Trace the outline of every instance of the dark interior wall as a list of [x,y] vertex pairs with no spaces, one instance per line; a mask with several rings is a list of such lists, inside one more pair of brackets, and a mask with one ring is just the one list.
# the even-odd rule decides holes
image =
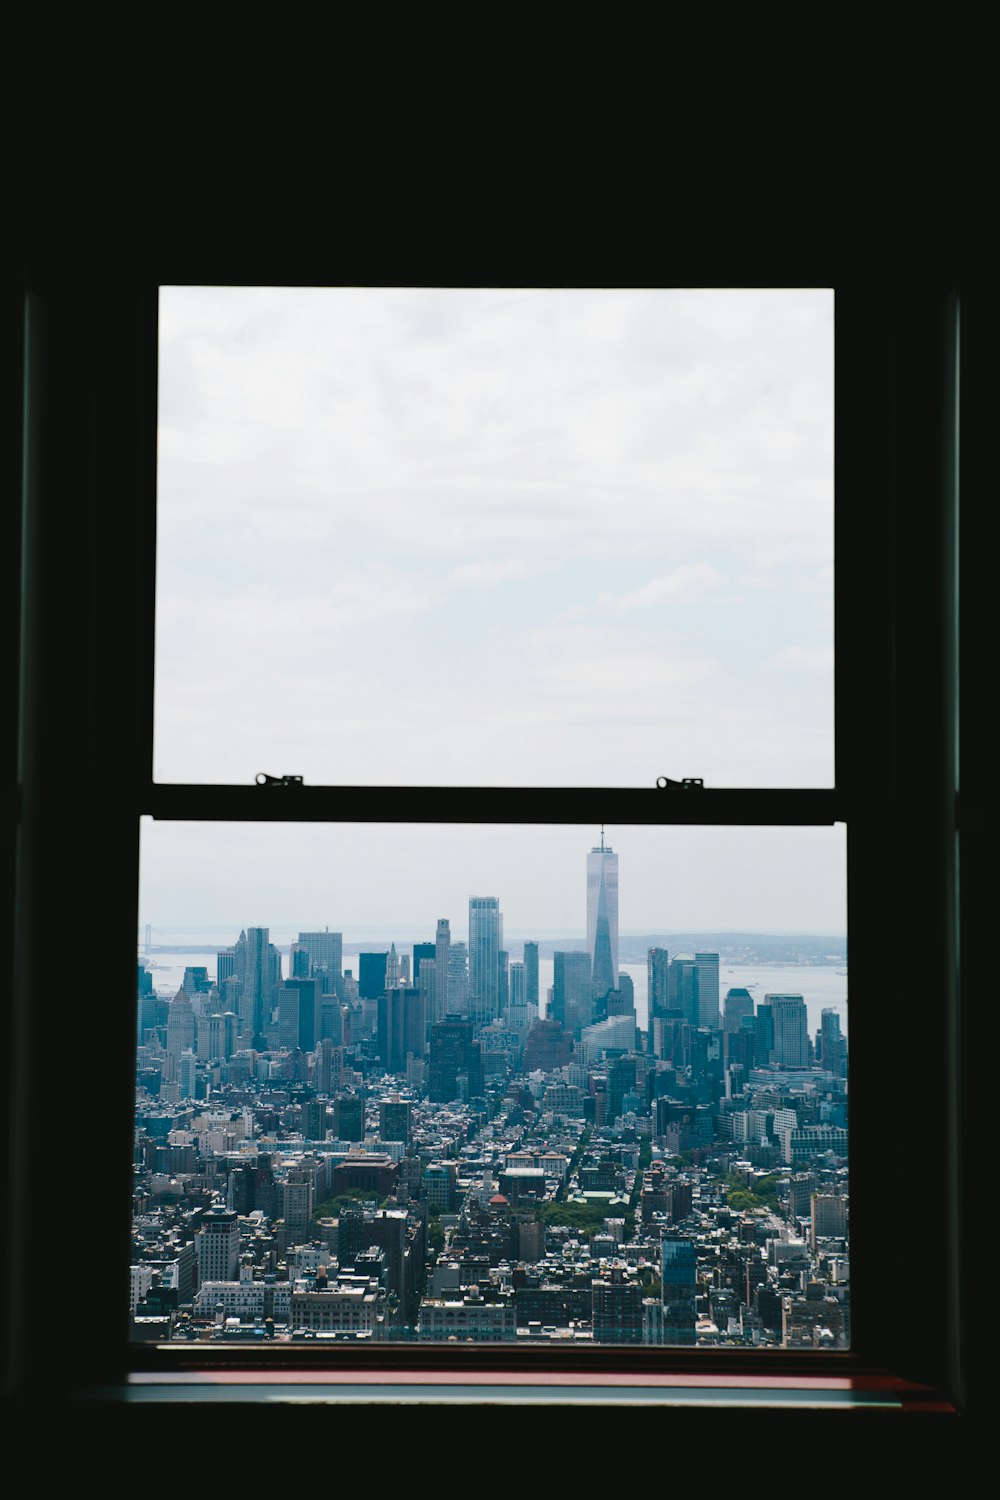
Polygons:
[[[867,294],[844,337],[856,341],[850,368],[871,383],[862,400],[847,392],[857,426],[845,440],[870,458],[866,501],[849,496],[838,521],[838,556],[851,557],[852,593],[838,595],[838,711],[854,723],[844,778],[866,830],[851,847],[851,919],[867,934],[852,955],[860,995],[870,996],[858,1050],[852,1010],[852,1139],[872,1143],[897,1111],[896,1080],[922,1078],[935,1129],[913,1123],[921,1153],[861,1154],[852,1188],[854,1216],[878,1227],[859,1259],[857,1322],[879,1330],[869,1353],[895,1349],[902,1374],[958,1389],[959,1261],[957,1043],[949,685],[955,673],[945,645],[947,528],[941,498],[948,443],[942,415],[950,377],[943,328],[948,296],[960,269],[955,255],[883,250],[879,275],[858,259],[796,253],[750,255],[751,275],[737,275],[717,244],[706,254],[711,276],[692,275],[701,246],[666,270],[650,256],[641,275],[607,275],[623,258],[550,256],[533,275],[497,275],[497,246],[479,242],[457,279],[455,250],[429,278],[426,254],[413,273],[395,248],[338,260],[309,233],[295,238],[219,210],[160,224],[125,200],[90,206],[91,237],[69,233],[74,214],[35,208],[25,239],[22,281],[6,306],[20,373],[22,292],[30,292],[26,366],[28,523],[25,572],[5,548],[6,608],[24,632],[6,662],[20,710],[20,740],[4,739],[13,815],[8,831],[11,1107],[10,1199],[6,1241],[12,1388],[22,1401],[50,1400],[120,1378],[125,1321],[122,1270],[128,1233],[137,788],[149,773],[150,682],[144,664],[151,626],[148,563],[152,539],[143,497],[149,495],[154,382],[151,338],[157,280],[529,281],[832,284]],[[58,961],[60,923],[105,930],[109,957],[98,988],[127,996],[120,1019],[103,1024],[87,1088],[82,1089],[72,1039],[89,1022],[86,985],[40,985],[37,957]],[[885,1003],[873,905],[886,943],[916,949],[914,991]],[[86,1272],[87,1296],[46,1290],[43,1334],[33,1287],[63,1250]],[[771,1413],[754,1429],[798,1444],[815,1420]],[[10,406],[9,473],[21,474],[20,403]],[[102,1408],[97,1424],[153,1423],[149,1414]],[[913,1242],[902,1231],[929,1193],[935,1206]],[[495,1412],[478,1410],[462,1423],[485,1434],[496,1429]],[[975,402],[975,327],[968,327],[969,402]],[[393,1423],[423,1431],[427,1411],[394,1414]],[[706,1430],[708,1418],[685,1414],[685,1431]],[[913,1453],[952,1440],[922,1434]],[[282,1413],[286,1432],[314,1416]],[[875,353],[866,366],[856,355],[866,337]],[[587,1418],[566,1416],[586,1444]],[[245,1409],[226,1418],[251,1433]],[[72,1146],[88,1119],[86,1153]],[[664,1412],[665,1432],[678,1428],[678,1414]],[[558,276],[568,257],[578,274]]]

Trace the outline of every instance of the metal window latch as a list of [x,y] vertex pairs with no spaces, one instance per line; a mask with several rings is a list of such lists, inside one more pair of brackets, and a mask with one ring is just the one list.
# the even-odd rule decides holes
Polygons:
[[685,778],[678,780],[663,776],[659,776],[656,781],[657,789],[671,789],[678,788],[686,790],[693,789],[697,790],[704,789],[704,782],[702,778]]
[[303,777],[299,775],[272,776],[262,772],[256,775],[255,780],[258,786],[303,786]]

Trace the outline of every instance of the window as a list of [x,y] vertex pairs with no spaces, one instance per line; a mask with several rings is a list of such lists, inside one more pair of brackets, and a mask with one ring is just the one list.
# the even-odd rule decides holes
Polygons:
[[[78,1112],[95,1144],[87,1176],[100,1175],[106,1255],[93,1258],[91,1296],[107,1313],[107,1330],[66,1348],[67,1380],[119,1379],[126,1360],[124,1317],[116,1333],[113,1310],[124,1304],[132,1038],[97,1008],[98,995],[131,994],[139,816],[283,820],[294,796],[296,818],[329,819],[343,814],[336,788],[154,787],[150,773],[152,622],[147,591],[152,563],[152,401],[155,365],[155,284],[119,290],[101,306],[101,340],[93,338],[95,313],[63,282],[41,287],[28,299],[25,571],[14,1057],[16,1079],[11,1256],[13,1288],[28,1287],[37,1246],[31,1235],[51,1212],[52,1182],[37,1162],[59,1159]],[[949,1099],[947,1126],[916,1155],[899,1151],[866,1164],[852,1187],[856,1223],[854,1359],[940,1385],[953,1380],[952,1304],[957,1292],[953,1066],[953,969],[953,752],[947,741],[953,663],[942,646],[947,593],[936,545],[949,491],[946,455],[936,439],[948,389],[947,298],[935,293],[876,300],[850,287],[838,292],[838,681],[840,685],[836,790],[662,792],[628,789],[602,795],[607,822],[688,822],[692,812],[675,799],[698,796],[697,820],[706,824],[848,822],[852,957],[857,980],[852,998],[852,1132],[878,1141],[887,1058],[923,1073]],[[943,1213],[925,1229],[939,1253],[920,1258],[948,1268],[933,1286],[914,1268],[896,1267],[898,1296],[885,1297],[883,1253],[872,1227],[884,1221],[887,1193],[902,1203],[924,1201],[928,1173],[940,1192]],[[450,807],[464,820],[592,822],[594,800],[583,790],[455,790]],[[70,1012],[88,1046],[88,1078],[82,1083],[76,1051],[60,1046],[67,1011],[41,955],[58,951],[74,932],[107,933],[98,991]],[[13,1306],[14,1375],[23,1390],[46,1378],[46,1362],[25,1299]],[[357,792],[352,817],[422,819],[427,804],[402,788]],[[914,995],[895,971],[894,933],[920,931],[927,988]],[[908,998],[908,1025],[883,1002],[902,990]],[[886,500],[904,494],[909,508],[905,519]],[[891,433],[884,402],[895,402]],[[940,733],[923,733],[929,716]]]

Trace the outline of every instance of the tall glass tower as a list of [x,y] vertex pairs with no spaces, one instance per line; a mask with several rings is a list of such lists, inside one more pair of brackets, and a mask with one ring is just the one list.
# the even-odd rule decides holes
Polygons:
[[600,997],[618,987],[618,856],[606,845],[602,826],[600,845],[591,850],[587,859],[587,946],[590,957],[594,997]]
[[469,972],[469,1015],[476,1026],[487,1025],[499,1015],[500,987],[500,953],[503,946],[502,921],[498,898],[472,896],[469,900],[469,937],[468,950]]

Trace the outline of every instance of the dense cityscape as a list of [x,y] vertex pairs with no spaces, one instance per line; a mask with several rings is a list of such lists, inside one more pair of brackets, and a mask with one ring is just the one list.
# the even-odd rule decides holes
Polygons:
[[247,928],[208,965],[188,965],[176,994],[159,992],[148,959],[139,962],[131,1320],[133,1339],[154,1342],[430,1342],[845,1349],[850,1343],[847,1045],[838,1009],[825,1007],[811,1035],[805,996],[793,984],[755,997],[745,985],[723,986],[719,951],[647,949],[644,1008],[620,959],[617,856],[602,832],[586,859],[586,947],[529,940],[505,946],[500,898],[470,895],[466,942],[453,937],[448,917],[423,942],[359,952],[355,973],[338,930],[301,931],[285,957],[264,928]]

